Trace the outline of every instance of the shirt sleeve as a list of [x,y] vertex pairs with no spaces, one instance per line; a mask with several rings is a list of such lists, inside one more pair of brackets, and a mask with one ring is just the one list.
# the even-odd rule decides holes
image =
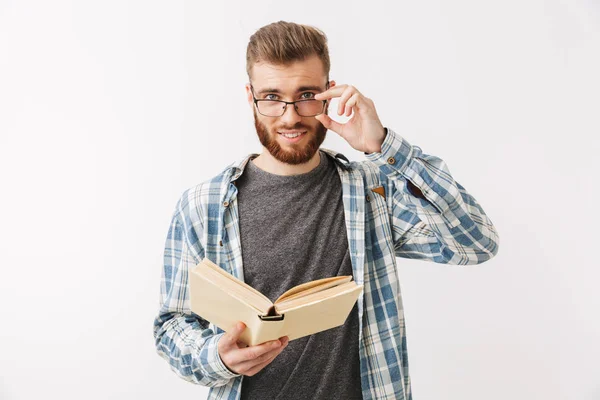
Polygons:
[[498,253],[499,237],[493,223],[473,196],[453,178],[444,161],[437,157],[423,153],[420,147],[412,145],[393,130],[386,128],[386,135],[380,152],[365,153],[365,157],[379,167],[380,173],[384,176],[385,190],[391,196],[390,215],[396,256],[405,258],[429,260],[439,263],[461,265],[478,264],[488,260]]
[[204,255],[198,253],[198,248],[202,254],[203,248],[196,246],[192,249],[186,236],[186,230],[183,223],[184,220],[177,211],[173,217],[168,233],[164,253],[164,263],[162,271],[159,312],[154,321],[154,335],[156,349],[159,355],[169,363],[171,369],[180,377],[187,381],[197,384],[210,387],[216,387],[225,385],[233,378],[240,375],[229,370],[222,361],[218,353],[217,344],[223,333],[215,334],[208,326],[208,322],[190,311],[188,271],[202,259]]

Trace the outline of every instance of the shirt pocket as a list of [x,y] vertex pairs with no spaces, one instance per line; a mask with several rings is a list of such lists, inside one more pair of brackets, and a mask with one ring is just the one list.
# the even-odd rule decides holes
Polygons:
[[367,258],[375,259],[384,257],[393,251],[393,238],[390,223],[390,219],[385,191],[385,187],[380,185],[376,185],[365,188],[365,247],[368,253]]

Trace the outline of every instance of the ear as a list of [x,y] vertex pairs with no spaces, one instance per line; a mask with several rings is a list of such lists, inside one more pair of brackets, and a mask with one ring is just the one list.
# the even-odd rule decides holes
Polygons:
[[252,109],[254,106],[253,101],[253,97],[250,85],[250,83],[247,83],[245,86],[247,98],[248,103]]
[[[329,83],[329,88],[328,90],[332,88],[336,85],[336,82],[334,80],[330,80]],[[330,103],[331,98],[330,100],[329,98],[328,103]]]
[[[333,88],[336,84],[337,83],[333,80],[330,80],[329,83],[329,89]],[[331,99],[328,99],[327,102],[326,113],[328,114],[330,103],[331,105]]]

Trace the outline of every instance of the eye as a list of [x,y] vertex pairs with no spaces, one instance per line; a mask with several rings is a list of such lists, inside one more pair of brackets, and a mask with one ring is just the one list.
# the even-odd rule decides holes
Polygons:
[[[273,94],[266,94],[264,98],[268,100],[276,100],[277,95]],[[269,96],[274,96],[274,98],[269,98]]]
[[[315,93],[310,92],[306,92],[301,95],[301,99],[302,98],[305,99],[309,99],[313,97],[314,97]],[[305,95],[311,95],[311,97],[302,97],[303,96]]]

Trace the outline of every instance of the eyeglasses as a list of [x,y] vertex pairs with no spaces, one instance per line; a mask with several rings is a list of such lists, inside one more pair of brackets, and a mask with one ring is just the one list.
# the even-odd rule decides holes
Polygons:
[[[250,85],[253,97],[253,101],[261,115],[269,117],[279,117],[284,115],[288,104],[292,104],[298,114],[303,117],[312,117],[323,113],[328,100],[303,99],[291,102],[280,100],[260,99],[256,99],[252,85]],[[326,90],[330,87],[328,82],[326,85]]]

